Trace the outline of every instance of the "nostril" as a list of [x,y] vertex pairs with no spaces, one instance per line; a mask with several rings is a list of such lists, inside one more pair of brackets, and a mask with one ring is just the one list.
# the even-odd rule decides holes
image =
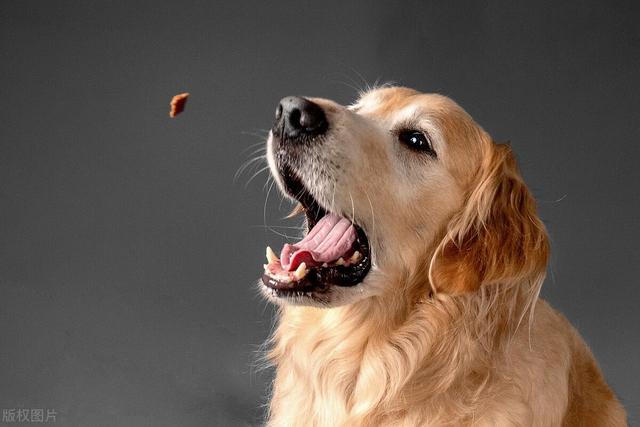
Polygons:
[[315,127],[316,126],[316,122],[315,117],[307,111],[305,111],[300,115],[299,122],[301,127],[310,129]]
[[327,122],[325,114],[322,108],[317,104],[306,99],[305,102],[300,110],[301,110],[301,115],[299,119],[300,126],[307,134],[316,134],[323,133],[327,127]]
[[301,119],[302,118],[302,114],[300,110],[297,108],[293,108],[289,114],[289,121],[292,127],[296,129],[298,129],[304,126]]

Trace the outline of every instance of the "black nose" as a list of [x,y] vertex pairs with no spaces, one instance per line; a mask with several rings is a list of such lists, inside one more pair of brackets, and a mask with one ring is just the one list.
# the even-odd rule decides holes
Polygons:
[[315,136],[324,133],[327,129],[328,125],[326,117],[323,110],[318,104],[301,97],[290,96],[282,99],[279,104],[276,111],[276,120],[273,130],[278,136],[281,132],[283,137],[294,138],[301,136]]

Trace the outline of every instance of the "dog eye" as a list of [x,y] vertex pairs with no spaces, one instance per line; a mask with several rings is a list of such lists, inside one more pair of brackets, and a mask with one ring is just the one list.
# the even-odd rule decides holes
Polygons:
[[414,150],[418,151],[425,152],[433,156],[437,155],[436,154],[429,139],[423,132],[415,130],[403,130],[398,133],[398,138],[401,143]]

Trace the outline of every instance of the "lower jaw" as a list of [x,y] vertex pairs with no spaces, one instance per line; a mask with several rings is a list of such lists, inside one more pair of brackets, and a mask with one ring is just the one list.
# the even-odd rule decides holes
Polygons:
[[272,296],[283,299],[292,298],[314,298],[320,296],[318,295],[326,294],[329,288],[322,290],[309,289],[305,290],[299,290],[291,289],[289,290],[275,289],[265,286],[265,290]]
[[332,300],[332,286],[325,287],[324,289],[290,290],[274,289],[263,284],[261,286],[263,294],[274,303],[279,304],[309,306],[314,306],[324,308],[332,306],[334,303]]

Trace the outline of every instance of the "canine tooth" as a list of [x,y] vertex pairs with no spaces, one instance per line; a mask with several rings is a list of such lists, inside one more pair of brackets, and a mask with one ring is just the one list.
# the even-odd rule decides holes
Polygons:
[[268,264],[263,264],[263,268],[266,270],[268,268]]
[[344,261],[343,257],[341,257],[336,261],[336,265],[345,265],[345,259]]
[[324,262],[322,265],[322,267],[328,267],[328,263]]
[[306,263],[304,262],[302,262],[295,271],[294,274],[295,278],[299,280],[303,278],[306,274],[307,272],[306,267]]
[[361,256],[362,255],[358,252],[360,251],[355,251],[352,255],[350,259],[351,262],[354,263],[360,260]]
[[269,246],[267,246],[266,251],[266,256],[268,263],[272,263],[278,261],[278,259],[274,252],[273,251]]

